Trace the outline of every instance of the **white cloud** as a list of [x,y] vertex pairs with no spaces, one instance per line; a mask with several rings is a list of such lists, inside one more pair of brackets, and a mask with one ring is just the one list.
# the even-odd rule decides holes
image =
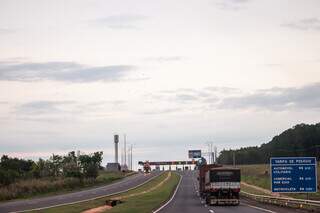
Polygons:
[[83,82],[106,81],[114,81],[123,80],[129,72],[135,68],[134,66],[126,65],[100,66],[88,66],[80,64],[73,62],[46,62],[42,63],[28,62],[14,62],[10,63],[6,62],[0,62],[0,80],[15,81],[32,81],[49,80],[69,82]]
[[281,26],[294,29],[306,31],[314,30],[315,31],[320,31],[320,19],[316,17],[311,18],[303,19],[297,21],[283,24]]
[[123,14],[119,15],[114,15],[96,19],[90,22],[93,23],[94,23],[102,27],[105,27],[113,29],[138,29],[139,27],[139,23],[142,21],[146,20],[148,17],[140,15],[132,14]]

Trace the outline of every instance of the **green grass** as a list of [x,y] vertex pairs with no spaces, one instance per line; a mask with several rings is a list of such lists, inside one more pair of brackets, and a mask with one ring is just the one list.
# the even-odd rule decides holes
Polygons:
[[[105,212],[112,213],[149,213],[160,206],[169,199],[178,183],[180,178],[178,174],[172,173],[170,179],[162,186],[144,194],[140,194],[133,197],[126,198],[122,199],[123,203],[116,206]],[[77,213],[86,210],[105,205],[105,201],[113,197],[123,196],[141,192],[145,191],[156,185],[162,181],[166,178],[168,173],[166,172],[158,177],[143,185],[142,186],[124,193],[115,196],[107,197],[85,202],[72,205],[68,205],[34,212],[49,213],[61,212],[68,213]]]
[[[241,168],[241,175],[242,181],[252,185],[258,186],[265,189],[271,190],[271,185],[270,187],[271,182],[270,177],[270,166],[267,164],[259,164],[255,165],[240,165],[237,167]],[[307,195],[303,193],[302,194],[298,193],[290,193],[288,194],[283,194],[285,195],[296,198],[306,199]],[[320,200],[320,192],[316,192],[318,193],[310,193],[309,195],[309,199]],[[318,180],[320,180],[320,176],[319,172],[318,173]],[[319,170],[320,172],[320,166],[318,166],[318,172]]]
[[241,168],[241,180],[249,184],[255,185],[266,189],[270,189],[270,183],[269,165],[263,164],[259,165],[242,165],[237,167]]
[[241,184],[241,190],[248,193],[259,195],[270,195],[263,192],[264,191],[257,190],[254,188]]
[[40,197],[60,194],[68,192],[77,191],[89,188],[95,186],[99,186],[112,183],[123,178],[128,175],[120,172],[114,172],[100,171],[99,176],[95,179],[85,179],[81,181],[77,178],[54,178],[34,179],[24,180],[11,184],[6,187],[0,187],[0,201],[3,201],[15,199],[20,199]]

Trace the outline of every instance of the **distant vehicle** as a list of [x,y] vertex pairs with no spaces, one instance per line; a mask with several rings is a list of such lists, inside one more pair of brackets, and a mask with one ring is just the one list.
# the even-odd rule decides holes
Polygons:
[[208,165],[203,165],[199,166],[199,188],[200,196],[205,200],[208,205],[217,205],[221,204],[228,205],[239,205],[240,201],[239,199],[240,187],[240,181],[241,177],[239,168],[231,168],[223,167],[217,164],[212,164]]
[[143,169],[146,174],[150,173],[151,169],[149,162],[150,161],[146,161],[143,166]]

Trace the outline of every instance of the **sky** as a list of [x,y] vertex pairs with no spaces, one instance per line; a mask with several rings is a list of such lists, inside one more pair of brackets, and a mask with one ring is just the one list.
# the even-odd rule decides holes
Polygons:
[[212,142],[219,150],[259,145],[268,142],[275,136],[299,123],[318,123],[320,115],[320,0],[163,0],[159,1],[141,0],[27,0],[0,0],[0,155],[5,154],[15,157],[36,159],[49,157],[52,153],[63,154],[73,150],[80,150],[84,153],[104,151],[104,164],[113,161],[113,135],[119,133],[121,149],[123,145],[123,135],[127,134],[127,143],[133,145],[134,164],[140,160],[187,160],[189,148],[207,150],[207,143]]

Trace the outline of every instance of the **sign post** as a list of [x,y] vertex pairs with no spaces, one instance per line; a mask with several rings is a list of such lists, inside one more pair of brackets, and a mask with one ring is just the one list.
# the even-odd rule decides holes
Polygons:
[[308,193],[317,192],[317,162],[315,157],[276,157],[270,158],[271,176],[271,188],[272,192],[283,193]]

